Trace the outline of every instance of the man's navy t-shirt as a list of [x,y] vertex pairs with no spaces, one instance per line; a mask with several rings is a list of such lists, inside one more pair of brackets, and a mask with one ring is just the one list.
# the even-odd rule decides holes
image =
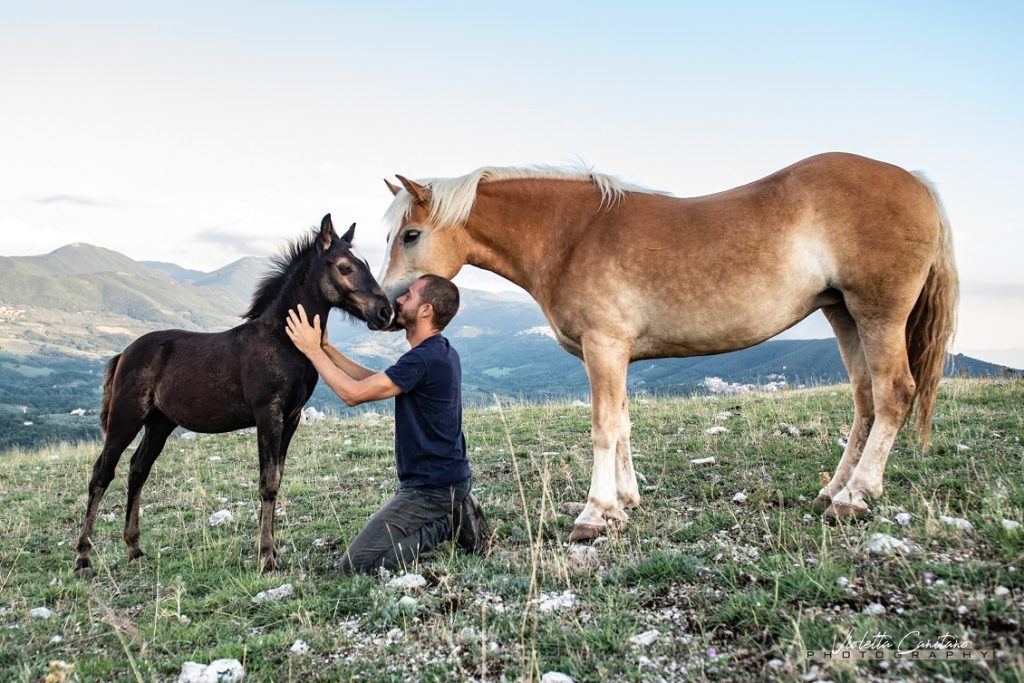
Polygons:
[[424,486],[445,486],[467,479],[471,474],[462,427],[461,366],[459,355],[444,336],[437,334],[428,338],[406,353],[384,372],[403,392],[395,397],[395,449],[400,488]]

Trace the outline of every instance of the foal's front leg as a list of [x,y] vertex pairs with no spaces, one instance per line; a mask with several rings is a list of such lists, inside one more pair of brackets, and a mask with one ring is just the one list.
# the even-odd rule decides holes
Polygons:
[[274,545],[273,529],[276,500],[280,485],[282,472],[279,462],[283,425],[283,418],[279,415],[268,415],[258,420],[257,429],[260,469],[260,485],[261,511],[257,543],[258,561],[261,572],[276,571],[283,568],[283,564]]
[[591,386],[593,461],[592,479],[587,504],[576,520],[569,541],[591,540],[607,530],[607,520],[625,521],[626,514],[617,495],[616,453],[622,429],[623,405],[626,398],[626,374],[629,358],[629,346],[622,341],[599,337],[584,337],[583,342],[584,360]]

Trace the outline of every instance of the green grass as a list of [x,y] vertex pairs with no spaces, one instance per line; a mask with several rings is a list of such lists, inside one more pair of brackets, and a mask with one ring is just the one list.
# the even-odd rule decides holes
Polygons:
[[[853,634],[950,636],[1003,652],[989,663],[891,662],[887,671],[873,663],[820,666],[819,675],[834,680],[1020,680],[1024,675],[1024,532],[1005,530],[1002,519],[1024,522],[1024,384],[1019,381],[955,381],[942,386],[930,456],[922,458],[909,433],[901,433],[888,464],[885,492],[869,521],[830,528],[809,510],[822,472],[831,472],[841,454],[836,443],[853,415],[848,386],[736,398],[636,400],[632,403],[633,443],[644,501],[625,527],[586,550],[565,542],[579,502],[585,500],[590,478],[589,410],[562,404],[466,412],[465,427],[479,494],[495,532],[495,550],[487,559],[461,554],[447,544],[417,568],[429,581],[412,608],[398,603],[404,594],[377,577],[340,577],[335,569],[346,544],[395,487],[390,420],[334,419],[301,427],[292,444],[279,503],[276,538],[287,565],[284,573],[258,575],[254,547],[258,500],[255,435],[238,433],[169,441],[143,494],[142,543],[147,557],[128,563],[121,536],[128,452],[102,506],[95,534],[97,578],[87,584],[73,576],[74,548],[86,501],[86,482],[99,446],[90,443],[0,454],[0,680],[40,681],[51,660],[66,660],[80,680],[175,680],[184,661],[243,660],[249,680],[538,680],[545,671],[561,671],[579,680],[798,680],[813,670],[805,651],[827,648]],[[877,531],[908,539],[917,549],[904,557],[866,555],[864,542]],[[279,603],[252,604],[256,592],[292,582],[296,596]],[[544,612],[542,600],[569,591],[573,605]],[[211,529],[207,517],[223,507],[234,511],[234,521]],[[939,521],[944,514],[969,519],[975,530],[961,532]],[[726,409],[728,433],[712,437],[704,431]],[[654,628],[661,635],[649,646],[633,646],[629,638]],[[50,620],[32,619],[29,610],[45,606],[55,613]],[[296,638],[310,644],[306,656],[289,652]],[[913,515],[906,528],[891,522],[901,510]],[[693,466],[690,459],[710,456],[715,464]],[[886,607],[880,616],[866,613],[872,602]]]

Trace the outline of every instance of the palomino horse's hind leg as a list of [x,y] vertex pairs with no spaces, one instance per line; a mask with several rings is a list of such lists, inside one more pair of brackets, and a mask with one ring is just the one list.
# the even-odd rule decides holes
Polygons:
[[141,421],[118,420],[112,415],[102,450],[94,465],[89,485],[89,498],[85,518],[77,546],[78,553],[75,566],[75,573],[82,578],[91,578],[93,574],[90,558],[93,545],[91,540],[92,532],[99,505],[106,490],[112,480],[121,455],[135,437],[142,425]]
[[161,453],[167,439],[177,425],[160,412],[155,410],[147,418],[143,438],[131,460],[129,474],[126,513],[123,537],[128,547],[129,559],[136,559],[144,554],[139,545],[139,527],[138,522],[141,492],[155,460]]
[[838,493],[846,483],[860,459],[874,420],[871,377],[864,356],[856,323],[844,304],[840,303],[822,308],[835,333],[842,358],[851,382],[855,407],[852,426],[840,461],[830,482],[821,489],[812,506],[821,513],[832,504],[832,497]]
[[591,540],[605,531],[608,519],[625,521],[626,515],[617,497],[616,484],[616,451],[622,429],[623,403],[626,398],[626,374],[629,358],[629,349],[623,342],[600,337],[585,337],[582,344],[585,366],[590,380],[592,400],[592,423],[593,461],[592,479],[586,506],[577,518],[569,541]]
[[629,402],[627,397],[623,402],[620,430],[620,435],[616,447],[616,488],[618,501],[625,508],[634,508],[638,506],[640,501],[640,496],[632,460],[630,440],[631,434],[631,424],[629,414]]
[[258,564],[261,572],[276,571],[284,567],[274,544],[273,530],[276,501],[281,479],[282,469],[279,463],[283,428],[283,421],[278,411],[267,409],[265,414],[257,417],[257,434],[260,469],[260,483],[261,511],[257,542]]
[[859,462],[847,482],[837,495],[833,496],[833,504],[826,512],[826,517],[838,517],[858,514],[867,510],[865,497],[878,498],[882,493],[884,472],[893,442],[910,408],[915,390],[915,383],[910,370],[906,344],[905,320],[887,324],[884,328],[862,333],[861,338],[865,359],[871,375],[875,419]]

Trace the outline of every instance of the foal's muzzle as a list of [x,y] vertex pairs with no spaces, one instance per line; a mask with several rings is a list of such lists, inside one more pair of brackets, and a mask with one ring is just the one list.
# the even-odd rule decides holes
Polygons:
[[363,311],[368,327],[372,330],[383,330],[389,327],[392,321],[394,314],[392,307],[385,298],[382,303],[376,303]]

